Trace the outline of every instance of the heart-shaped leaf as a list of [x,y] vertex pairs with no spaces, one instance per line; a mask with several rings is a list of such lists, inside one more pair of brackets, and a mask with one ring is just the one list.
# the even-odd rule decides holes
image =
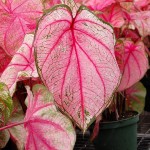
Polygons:
[[0,22],[4,22],[0,24],[0,46],[5,50],[7,54],[12,55],[16,54],[15,53],[21,45],[23,41],[25,34],[28,33],[32,32],[35,28],[37,19],[42,15],[42,11],[43,7],[41,0],[7,0],[3,1],[1,0],[0,3]]
[[101,113],[106,107],[109,104],[111,96],[118,84],[120,76],[120,72],[115,58],[114,51],[114,40],[113,29],[109,25],[104,22],[100,20],[94,15],[85,7],[80,7],[74,19],[72,13],[70,9],[67,5],[60,5],[55,7],[46,14],[42,18],[39,22],[38,28],[36,32],[35,41],[34,45],[36,53],[36,59],[39,73],[44,83],[49,89],[53,94],[58,106],[69,115],[69,117],[73,118],[80,128],[86,130],[95,117]]
[[11,61],[1,76],[0,81],[5,83],[8,87],[11,95],[13,95],[13,94],[15,90],[17,81],[26,79],[30,77],[34,77],[37,78],[38,76],[36,69],[35,64],[34,58],[32,45],[33,41],[33,37],[35,37],[31,34],[27,35],[26,34],[24,41],[22,45],[16,53]]
[[145,49],[143,42],[139,41],[136,43],[133,42],[129,39],[123,39],[121,44],[120,41],[116,45],[117,48],[118,44],[122,46],[120,47],[124,46],[123,47],[124,54],[121,49],[118,53],[121,52],[120,54],[122,55],[122,64],[120,65],[120,69],[123,75],[122,74],[122,79],[118,89],[120,91],[124,90],[128,88],[140,80],[144,75],[148,68],[148,61],[146,56]]
[[0,127],[4,126],[7,122],[12,112],[13,108],[13,103],[11,97],[9,93],[9,91],[6,85],[5,84],[0,82]]
[[44,150],[72,150],[74,146],[75,142],[75,133],[72,124],[68,118],[67,118],[59,112],[57,110],[53,102],[53,100],[52,96],[46,88],[42,85],[36,85],[33,87],[33,91],[34,97],[28,87],[27,86],[28,98],[28,108],[26,113],[25,122],[25,127],[28,133],[27,132],[26,146],[26,150],[39,150],[37,149]]

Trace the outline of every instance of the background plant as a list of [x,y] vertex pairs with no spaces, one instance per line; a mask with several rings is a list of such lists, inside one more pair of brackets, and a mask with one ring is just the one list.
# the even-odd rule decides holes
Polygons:
[[[138,90],[143,89],[143,87],[139,88],[135,85],[144,75],[148,68],[148,61],[146,53],[149,54],[146,39],[149,34],[149,7],[150,1],[132,0],[120,0],[98,1],[90,0],[85,1],[75,0],[76,4],[72,1],[52,1],[46,0],[42,1],[38,0],[16,0],[0,0],[0,18],[2,23],[0,26],[0,79],[0,136],[1,138],[0,147],[5,147],[10,137],[17,145],[18,149],[37,149],[42,147],[46,149],[73,149],[75,141],[75,132],[71,122],[68,117],[78,126],[84,131],[88,128],[93,121],[110,105],[109,110],[120,116],[121,104],[123,107],[126,100],[129,109],[133,109],[132,104],[140,100],[133,94]],[[118,101],[112,100],[114,95],[115,98],[121,95],[120,106],[116,108]],[[56,6],[49,10],[53,5],[63,3],[63,5]],[[88,8],[84,7],[79,5],[85,4]]]

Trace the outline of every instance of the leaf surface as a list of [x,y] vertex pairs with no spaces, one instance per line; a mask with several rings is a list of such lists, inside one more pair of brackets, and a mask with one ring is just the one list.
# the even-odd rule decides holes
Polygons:
[[33,87],[33,90],[34,98],[29,88],[27,86],[28,98],[28,107],[25,119],[25,127],[27,131],[26,148],[26,150],[55,150],[72,150],[75,143],[75,132],[73,128],[72,124],[68,118],[67,118],[59,112],[57,110],[53,102],[53,100],[52,96],[46,88],[42,85],[37,85]]
[[37,78],[38,76],[36,69],[35,64],[34,58],[32,45],[33,41],[33,36],[32,34],[28,34],[27,36],[26,34],[24,41],[22,45],[16,53],[7,67],[1,76],[0,81],[5,83],[8,87],[11,95],[13,95],[13,94],[15,90],[17,81],[26,79],[30,77],[34,77]]
[[0,24],[0,46],[5,50],[8,55],[14,55],[15,53],[21,45],[23,41],[25,34],[32,32],[35,28],[37,19],[42,15],[42,11],[43,7],[42,2],[39,0],[8,0],[4,1],[0,1],[0,22],[4,22]]
[[122,41],[124,52],[122,56],[122,64],[120,68],[123,75],[122,76],[121,82],[118,89],[120,91],[124,90],[128,88],[137,82],[143,77],[146,72],[148,68],[148,61],[146,56],[145,49],[143,42],[139,41],[135,43],[133,42],[129,39],[125,40],[125,39]]
[[89,125],[98,114],[103,111],[110,101],[110,97],[117,86],[120,77],[120,73],[114,54],[114,37],[112,28],[107,24],[101,21],[88,10],[84,7],[80,7],[77,13],[75,18],[73,18],[72,13],[68,6],[64,5],[60,5],[51,10],[40,20],[36,34],[35,40],[34,44],[36,53],[36,59],[39,73],[41,78],[44,83],[54,95],[54,98],[58,106],[69,115],[69,117],[73,118],[79,127],[86,130]]

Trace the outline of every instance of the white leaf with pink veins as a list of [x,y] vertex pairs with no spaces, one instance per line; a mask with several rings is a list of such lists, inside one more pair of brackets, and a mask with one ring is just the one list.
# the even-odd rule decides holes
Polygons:
[[114,51],[114,37],[113,30],[110,25],[105,23],[95,16],[85,7],[80,7],[75,17],[73,17],[74,14],[68,6],[64,5],[60,5],[51,10],[46,14],[42,18],[39,23],[34,43],[36,55],[36,59],[39,73],[42,80],[52,93],[57,104],[61,109],[67,113],[70,118],[72,118],[81,129],[86,130],[95,117],[101,113],[106,107],[109,103],[112,95],[118,84],[120,77],[120,71],[115,58]]

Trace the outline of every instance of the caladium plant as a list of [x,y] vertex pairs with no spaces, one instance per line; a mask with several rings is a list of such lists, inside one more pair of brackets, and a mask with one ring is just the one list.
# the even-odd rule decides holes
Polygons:
[[[148,49],[142,40],[149,34],[148,22],[150,10],[148,1],[114,0],[103,1],[93,0],[89,1],[83,0],[56,0],[0,0],[0,19],[2,23],[0,26],[0,118],[0,148],[4,148],[10,137],[16,144],[18,149],[37,150],[42,148],[48,150],[71,150],[74,146],[76,137],[72,123],[77,126],[85,132],[91,124],[98,118],[96,122],[100,120],[102,113],[107,108],[116,113],[120,109],[110,103],[115,99],[117,94],[127,96],[127,104],[139,102],[136,97],[135,89],[141,90],[136,83],[143,77],[149,66],[146,52]],[[19,88],[23,88],[22,93],[17,94]]]

